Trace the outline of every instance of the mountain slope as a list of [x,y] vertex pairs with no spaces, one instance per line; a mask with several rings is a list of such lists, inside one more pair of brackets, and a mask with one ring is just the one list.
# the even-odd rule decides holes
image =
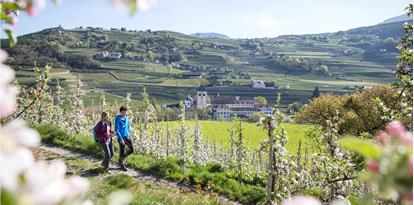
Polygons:
[[207,33],[198,33],[190,34],[190,36],[192,36],[200,38],[218,39],[230,39],[230,37],[226,36],[228,35],[218,33],[211,32]]
[[392,17],[390,18],[385,20],[381,23],[379,24],[385,24],[398,22],[409,21],[411,20],[412,22],[412,17],[407,16],[406,14],[403,14],[398,16]]

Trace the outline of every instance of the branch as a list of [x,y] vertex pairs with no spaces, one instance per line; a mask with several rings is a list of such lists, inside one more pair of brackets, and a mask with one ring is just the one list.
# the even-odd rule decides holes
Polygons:
[[43,91],[46,84],[47,83],[43,83],[42,87],[39,91],[38,95],[33,99],[31,103],[25,107],[24,108],[20,113],[16,114],[15,118],[19,118],[22,114],[26,112],[27,110],[28,109],[39,99],[41,94],[42,94],[42,90]]
[[345,176],[345,177],[332,180],[328,180],[328,184],[324,185],[326,186],[333,183],[341,181],[344,181],[356,179],[356,177],[351,177]]
[[394,102],[392,106],[389,111],[390,112],[394,109],[398,102],[401,98],[405,90],[408,86],[408,84],[405,84],[405,85],[399,94],[399,95],[395,101]]

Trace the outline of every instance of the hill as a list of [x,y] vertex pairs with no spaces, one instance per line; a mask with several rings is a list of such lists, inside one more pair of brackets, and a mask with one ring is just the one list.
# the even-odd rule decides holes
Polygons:
[[[11,56],[7,63],[16,69],[19,83],[30,86],[34,83],[32,68],[34,64],[41,66],[48,64],[53,66],[52,87],[58,78],[65,88],[73,86],[74,78],[80,74],[89,98],[96,98],[101,91],[116,96],[124,96],[131,91],[133,99],[139,99],[144,85],[157,103],[175,103],[189,95],[194,95],[198,86],[205,85],[210,95],[222,95],[252,97],[264,96],[271,102],[275,101],[277,92],[282,94],[282,105],[285,107],[294,102],[306,103],[312,95],[312,91],[316,86],[323,92],[346,93],[364,86],[394,81],[395,56],[397,55],[396,45],[403,32],[400,23],[391,23],[353,29],[334,33],[299,35],[286,35],[273,38],[241,39],[217,38],[201,38],[170,31],[141,31],[121,29],[107,29],[96,27],[81,27],[73,29],[65,29],[61,27],[52,28],[19,37],[17,46],[10,48],[5,48]],[[251,88],[252,79],[267,81],[274,85],[273,89],[261,89]]]
[[218,33],[211,32],[207,33],[198,33],[190,34],[190,36],[192,36],[200,38],[205,38],[222,39],[229,39],[231,38],[226,35]]
[[407,16],[406,14],[403,14],[398,16],[392,17],[390,18],[385,20],[381,23],[379,24],[385,24],[399,22],[411,21],[413,20],[412,17]]

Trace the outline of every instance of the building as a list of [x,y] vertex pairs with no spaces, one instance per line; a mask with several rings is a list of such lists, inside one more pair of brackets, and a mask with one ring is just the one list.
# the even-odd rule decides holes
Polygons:
[[221,95],[213,96],[209,96],[205,87],[201,85],[197,90],[196,100],[195,101],[189,96],[184,100],[186,108],[196,107],[202,109],[209,107],[211,107],[213,112],[212,119],[232,119],[234,115],[243,118],[251,118],[254,112],[261,112],[267,115],[271,115],[273,112],[273,107],[265,105],[261,105],[258,101],[250,98],[244,98],[237,96],[219,96]]
[[195,102],[195,101],[190,95],[186,97],[184,101],[185,107],[187,109],[192,108],[194,106]]
[[235,115],[242,118],[251,118],[254,112],[261,112],[267,115],[271,115],[273,112],[273,107],[265,105],[261,105],[258,101],[251,99],[247,98],[243,99],[238,96],[234,97],[226,96],[218,96],[211,99],[213,111],[213,118],[216,119],[226,119],[224,120],[231,119]]
[[94,58],[97,59],[120,59],[122,56],[123,55],[119,52],[103,51],[99,51],[95,54]]
[[253,80],[252,83],[251,87],[254,88],[264,88],[266,87],[264,81],[262,80]]
[[196,107],[202,109],[207,108],[211,103],[210,97],[208,96],[206,88],[202,85],[197,89],[196,103]]
[[252,80],[251,88],[252,86],[252,88],[265,89],[274,89],[275,85],[275,83],[273,82],[266,82],[262,80]]

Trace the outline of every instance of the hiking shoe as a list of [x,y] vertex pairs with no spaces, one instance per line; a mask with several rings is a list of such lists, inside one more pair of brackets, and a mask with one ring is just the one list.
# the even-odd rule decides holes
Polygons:
[[124,166],[126,165],[122,165],[121,167],[120,165],[120,169],[123,171],[128,171],[128,169]]

